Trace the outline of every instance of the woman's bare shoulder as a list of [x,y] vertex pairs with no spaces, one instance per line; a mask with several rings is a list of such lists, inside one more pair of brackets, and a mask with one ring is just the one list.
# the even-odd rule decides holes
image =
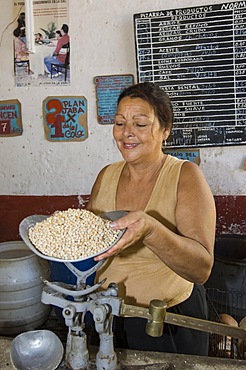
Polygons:
[[[211,189],[201,169],[195,163],[189,162],[185,162],[182,167],[178,188],[178,198],[176,210],[176,219],[178,228],[181,234],[191,237],[196,236],[196,240],[198,240],[204,245],[209,245],[209,249],[211,250],[213,244],[216,220],[216,211],[214,199]],[[209,242],[206,242],[208,238]]]
[[180,184],[186,185],[188,184],[189,186],[196,183],[205,184],[208,186],[208,184],[203,172],[198,165],[193,162],[187,161],[185,161],[182,166],[181,170],[180,179]]
[[89,203],[88,202],[87,208],[88,210],[92,210],[93,208],[93,201],[96,197],[100,189],[103,176],[106,170],[109,166],[109,164],[102,169],[100,171],[98,174],[94,183],[91,191]]

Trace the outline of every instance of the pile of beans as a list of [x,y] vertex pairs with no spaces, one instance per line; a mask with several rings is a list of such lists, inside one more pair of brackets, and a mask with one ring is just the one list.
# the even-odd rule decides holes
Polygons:
[[32,243],[39,251],[45,255],[63,260],[74,260],[88,258],[97,254],[109,248],[118,238],[121,231],[111,229],[109,225],[110,221],[102,218],[89,211],[82,209],[69,209],[65,211],[58,211],[43,221],[37,223],[29,229],[29,238]]

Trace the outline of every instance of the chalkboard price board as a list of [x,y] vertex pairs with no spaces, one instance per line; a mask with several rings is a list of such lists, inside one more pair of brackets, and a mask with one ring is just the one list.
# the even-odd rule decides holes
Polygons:
[[134,28],[138,77],[138,82],[151,81],[156,83],[168,93],[173,103],[175,118],[174,127],[170,136],[167,146],[172,147],[181,147],[224,146],[246,144],[246,1],[168,10],[152,11],[134,15]]

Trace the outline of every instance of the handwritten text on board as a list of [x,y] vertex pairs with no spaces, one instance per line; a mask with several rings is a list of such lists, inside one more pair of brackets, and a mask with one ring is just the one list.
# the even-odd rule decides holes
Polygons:
[[98,123],[103,124],[113,124],[117,106],[117,100],[121,91],[125,88],[133,85],[133,75],[112,75],[110,76],[98,76],[94,78],[94,82],[96,86],[97,103],[97,107]]
[[175,119],[174,126],[166,146],[177,148],[211,146],[246,145],[246,70],[245,66],[246,46],[246,4],[244,0],[239,2],[215,4],[188,8],[175,9],[146,12],[134,15],[135,39],[136,43],[138,82],[148,81],[155,82],[168,93],[173,103]]

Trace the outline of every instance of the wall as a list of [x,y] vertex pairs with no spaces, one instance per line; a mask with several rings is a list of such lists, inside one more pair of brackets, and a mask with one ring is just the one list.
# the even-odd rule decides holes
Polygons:
[[[105,165],[120,158],[112,138],[112,126],[100,126],[97,122],[95,91],[93,80],[96,75],[132,74],[136,77],[136,68],[133,23],[133,14],[147,11],[213,4],[215,1],[206,0],[188,1],[124,0],[124,7],[121,0],[70,0],[70,34],[72,38],[71,86],[23,87],[14,87],[12,56],[12,34],[14,27],[11,1],[0,0],[1,9],[0,18],[0,62],[1,66],[0,83],[0,100],[17,99],[21,102],[24,132],[22,136],[11,138],[0,138],[0,225],[1,240],[9,240],[15,236],[19,221],[24,214],[36,213],[36,209],[27,205],[35,201],[38,209],[43,208],[43,213],[51,209],[50,204],[61,209],[64,205],[68,206],[74,204],[80,205],[78,196],[88,196],[98,171]],[[246,171],[244,171],[245,153],[245,146],[201,148],[201,167],[214,194],[218,210],[218,232],[246,234],[245,218],[245,183]],[[86,97],[88,104],[88,115],[89,137],[84,142],[64,143],[49,142],[45,139],[42,118],[42,102],[47,96],[77,95]],[[60,200],[52,204],[54,199]],[[4,224],[5,231],[1,230]]]

